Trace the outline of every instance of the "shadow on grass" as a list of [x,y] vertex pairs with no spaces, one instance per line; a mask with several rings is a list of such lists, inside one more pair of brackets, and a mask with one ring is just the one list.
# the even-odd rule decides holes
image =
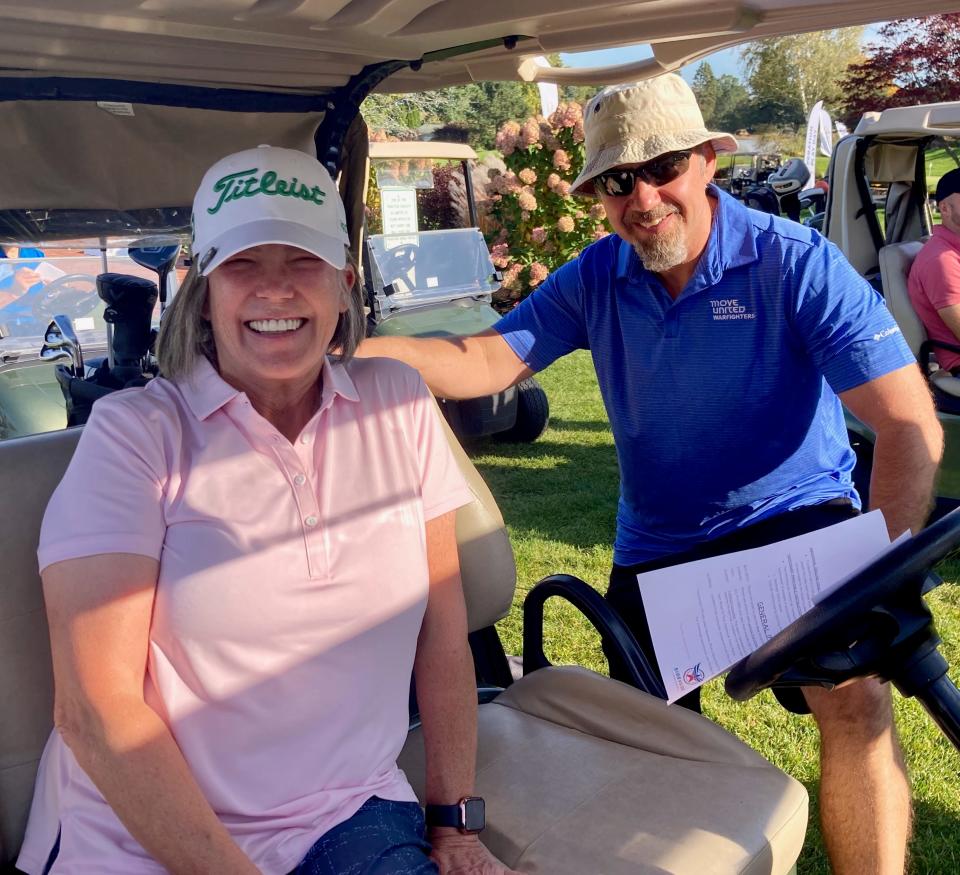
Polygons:
[[[960,872],[960,818],[954,811],[946,811],[927,801],[914,800],[913,836],[910,847],[910,860],[907,870],[908,875],[942,875]],[[832,875],[823,841],[819,818],[819,781],[803,780],[810,799],[810,812],[803,851],[798,861],[798,870],[806,875]]]
[[914,838],[912,844],[911,864],[908,871],[913,875],[937,875],[960,872],[960,819],[956,812],[945,811],[930,803],[921,801],[914,804]]
[[611,429],[609,423],[605,420],[578,420],[558,418],[552,417],[550,421],[550,429],[562,432],[574,432],[581,431],[610,433]]
[[546,439],[530,444],[509,444],[487,441],[471,446],[470,453],[476,467],[492,492],[511,531],[519,537],[528,532],[579,548],[589,548],[599,544],[610,545],[614,537],[619,484],[619,474],[615,451],[610,443],[593,444],[567,443]]

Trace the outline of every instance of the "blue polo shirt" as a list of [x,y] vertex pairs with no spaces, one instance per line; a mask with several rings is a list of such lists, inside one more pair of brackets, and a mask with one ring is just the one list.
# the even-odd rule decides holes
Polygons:
[[751,210],[711,185],[718,206],[705,252],[682,294],[674,302],[656,276],[644,268],[630,245],[613,234],[599,241],[551,275],[545,283],[494,326],[520,358],[535,372],[575,349],[590,349],[616,444],[621,477],[614,561],[628,565],[675,553],[779,513],[839,497],[861,504],[850,477],[856,460],[849,444],[838,394],[915,361],[882,299],[852,268],[838,249],[809,227]]

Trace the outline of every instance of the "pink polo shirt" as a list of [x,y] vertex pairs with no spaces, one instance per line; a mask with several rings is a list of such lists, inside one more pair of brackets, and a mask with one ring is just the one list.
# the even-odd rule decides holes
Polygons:
[[[960,304],[960,236],[941,225],[934,227],[931,238],[923,247],[915,259],[908,278],[908,291],[911,301],[931,339],[954,344],[960,344],[958,339],[936,311]],[[950,370],[960,366],[960,354],[947,350],[935,348],[934,352],[941,367]]]
[[[189,381],[175,384],[163,379],[98,400],[66,475],[46,508],[39,548],[40,566],[87,555],[122,552],[159,558],[160,569],[150,633],[145,699],[167,723],[208,801],[240,847],[265,874],[284,875],[294,868],[320,835],[351,816],[371,796],[410,801],[416,798],[395,761],[407,735],[409,683],[428,589],[424,523],[473,500],[450,451],[434,403],[416,372],[393,360],[369,359],[324,366],[321,407],[292,445],[203,359]],[[129,875],[165,871],[132,839],[54,730],[44,752],[19,867],[40,874],[60,828],[60,854],[51,872]]]

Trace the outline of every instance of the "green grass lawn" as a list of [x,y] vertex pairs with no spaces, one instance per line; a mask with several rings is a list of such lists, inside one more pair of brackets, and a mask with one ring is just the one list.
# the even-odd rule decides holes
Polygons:
[[[603,592],[612,558],[618,478],[612,439],[588,353],[576,353],[557,363],[538,377],[551,398],[551,428],[533,445],[512,445],[487,442],[474,448],[473,460],[496,497],[510,531],[518,565],[518,588],[513,610],[498,626],[508,652],[521,653],[521,606],[524,595],[535,582],[547,574],[561,571],[578,575]],[[916,815],[911,872],[938,875],[960,872],[960,755],[937,730],[918,704],[895,693],[898,724],[914,786]],[[810,793],[812,811],[816,812],[818,739],[810,719],[787,714],[767,691],[744,705],[727,699],[719,679],[704,687],[704,712],[803,783]],[[556,663],[574,663],[605,671],[600,645],[586,622],[565,604],[549,605],[545,630],[548,656]],[[954,679],[960,681],[960,587],[951,582],[939,588],[930,598]],[[829,873],[816,820],[813,816],[798,874]],[[946,565],[941,571],[948,581],[960,579],[960,565]]]

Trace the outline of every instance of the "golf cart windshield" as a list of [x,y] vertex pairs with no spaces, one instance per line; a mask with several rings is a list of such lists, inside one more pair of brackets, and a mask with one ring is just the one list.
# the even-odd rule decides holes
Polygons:
[[388,299],[390,309],[469,296],[491,295],[499,286],[492,262],[481,232],[476,227],[452,230],[430,231],[401,235],[373,234],[368,239],[374,291],[379,300]]
[[[378,157],[374,153],[394,144],[372,143],[366,217],[368,232],[372,234],[396,234],[420,231],[467,228],[476,225],[465,181],[466,162],[425,156],[417,157],[396,156]],[[397,145],[412,148],[421,145],[416,143],[405,143]],[[423,144],[424,150],[435,144]]]
[[63,315],[70,317],[79,341],[91,350],[106,350],[108,326],[103,317],[105,305],[97,293],[96,278],[98,274],[108,272],[127,274],[156,281],[156,274],[134,262],[127,254],[126,247],[111,246],[102,253],[95,248],[55,249],[42,246],[21,257],[0,259],[0,364],[38,358],[47,325],[54,316]]

